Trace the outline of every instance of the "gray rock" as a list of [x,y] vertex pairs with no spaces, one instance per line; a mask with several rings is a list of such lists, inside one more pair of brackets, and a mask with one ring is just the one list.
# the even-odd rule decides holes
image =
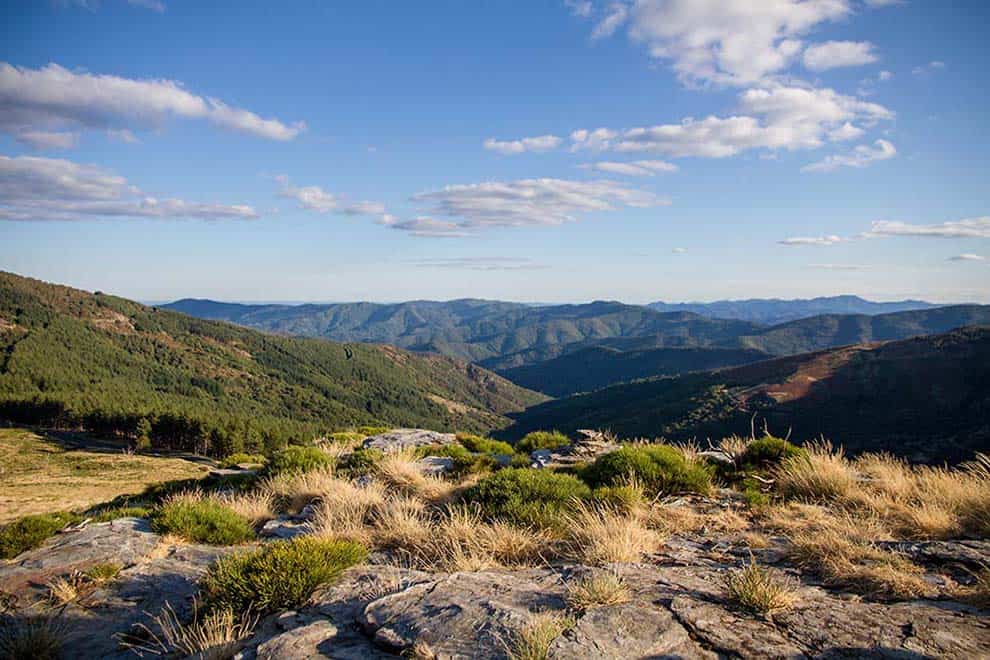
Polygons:
[[448,445],[456,442],[456,435],[452,433],[443,433],[421,429],[395,429],[388,432],[367,438],[363,444],[364,448],[378,449],[387,453],[400,451],[403,449],[434,445]]
[[304,534],[310,531],[310,527],[305,523],[297,523],[295,517],[285,516],[280,517],[266,522],[260,531],[260,535],[267,538],[288,539]]
[[454,466],[453,458],[436,456],[427,456],[417,461],[417,465],[424,474],[434,476],[442,475],[453,470]]
[[696,644],[668,610],[656,607],[646,602],[630,602],[622,604],[592,609],[579,619],[575,626],[558,637],[549,647],[548,658],[554,660],[585,658],[591,660],[622,660],[628,658],[698,658],[713,659],[717,656]]

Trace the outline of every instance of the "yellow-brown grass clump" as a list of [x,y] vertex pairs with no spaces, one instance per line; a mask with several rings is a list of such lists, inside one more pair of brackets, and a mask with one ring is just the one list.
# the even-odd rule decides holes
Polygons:
[[629,589],[620,576],[613,572],[607,571],[590,575],[568,584],[565,599],[569,607],[580,612],[586,611],[592,608],[628,602],[632,597]]
[[657,550],[662,538],[657,531],[648,527],[641,516],[624,514],[608,507],[575,501],[573,511],[565,515],[567,531],[566,552],[573,559],[592,565],[600,565],[617,562],[638,562],[644,556]]
[[789,609],[795,602],[795,587],[790,579],[779,575],[767,568],[761,566],[751,557],[750,563],[742,569],[729,571],[723,576],[723,585],[730,601],[749,611],[768,618],[775,613]]

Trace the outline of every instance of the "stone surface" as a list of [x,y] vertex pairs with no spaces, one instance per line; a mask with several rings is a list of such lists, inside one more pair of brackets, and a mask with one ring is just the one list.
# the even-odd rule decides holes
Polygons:
[[569,445],[553,449],[542,449],[531,452],[530,457],[533,467],[565,467],[587,462],[591,462],[601,455],[618,449],[619,445],[600,433],[589,431],[578,431],[585,436]]
[[454,466],[453,458],[436,456],[427,456],[417,461],[417,465],[424,474],[434,476],[440,476],[453,470]]
[[267,538],[288,539],[310,532],[310,526],[304,522],[297,522],[298,517],[292,516],[280,516],[280,517],[266,522],[258,533],[263,537]]
[[403,449],[434,445],[448,445],[456,442],[456,435],[452,433],[443,433],[421,429],[395,429],[384,433],[367,438],[363,443],[363,447],[377,449],[387,453],[400,451]]

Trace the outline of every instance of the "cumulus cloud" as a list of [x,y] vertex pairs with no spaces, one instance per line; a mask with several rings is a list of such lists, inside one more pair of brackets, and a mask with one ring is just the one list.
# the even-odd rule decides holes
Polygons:
[[739,114],[727,117],[710,116],[703,119],[686,118],[679,123],[635,128],[622,131],[606,128],[574,131],[571,135],[572,149],[612,150],[622,152],[658,152],[674,157],[689,156],[715,158],[733,156],[750,149],[790,150],[818,148],[828,142],[845,139],[860,129],[853,122],[870,125],[893,118],[894,114],[882,105],[868,102],[827,89],[775,86],[745,90],[738,97]]
[[187,91],[179,82],[165,79],[136,79],[71,71],[53,63],[37,69],[16,66],[0,62],[0,130],[22,141],[30,141],[32,134],[66,134],[84,129],[107,130],[126,130],[156,128],[172,118],[204,120],[221,127],[267,139],[282,141],[291,140],[306,128],[302,121],[288,125],[276,119],[266,119],[250,111],[230,105],[216,98],[200,96]]
[[960,262],[985,261],[986,257],[980,255],[969,253],[965,253],[948,258],[950,259],[947,260],[951,261]]
[[576,220],[580,214],[615,210],[626,207],[644,208],[669,204],[667,200],[658,197],[653,193],[628,187],[613,181],[577,181],[543,178],[502,182],[490,182],[448,186],[440,190],[420,193],[412,197],[413,201],[427,205],[431,215],[455,218],[454,227],[441,227],[442,231],[470,231],[476,228],[499,226],[557,225]]
[[527,152],[540,152],[552,150],[558,147],[562,142],[562,138],[552,135],[545,135],[534,137],[528,137],[516,140],[506,141],[501,141],[493,138],[489,138],[484,141],[483,145],[485,149],[497,152],[506,155],[512,155]]
[[674,164],[658,160],[641,160],[629,162],[602,161],[580,166],[602,172],[631,176],[653,176],[657,173],[663,173],[676,172],[679,168]]
[[254,219],[259,216],[251,206],[190,202],[176,198],[159,199],[144,192],[120,176],[94,165],[81,164],[66,160],[24,156],[18,157],[0,156],[0,220],[76,220],[120,217],[135,218]]
[[883,139],[877,139],[872,147],[868,145],[860,145],[847,154],[831,155],[820,161],[801,167],[801,172],[830,172],[843,167],[864,168],[875,162],[890,159],[897,155],[897,151],[893,144]]
[[827,235],[818,237],[793,237],[782,239],[778,243],[789,246],[831,246],[842,242],[846,240],[837,235]]
[[319,213],[325,213],[336,212],[348,215],[371,216],[386,215],[386,208],[383,203],[374,201],[362,201],[347,203],[339,197],[318,186],[296,186],[291,183],[287,175],[278,175],[273,178],[279,183],[279,195],[284,198],[296,200],[303,209]]
[[482,271],[505,271],[536,270],[547,269],[546,265],[537,263],[528,258],[508,257],[464,257],[462,258],[441,258],[416,260],[412,263],[418,267],[425,268],[433,268]]
[[628,6],[621,2],[613,2],[608,8],[604,17],[597,23],[592,32],[591,38],[595,40],[612,36],[618,28],[627,21],[629,14]]
[[875,53],[875,46],[869,42],[841,41],[830,41],[810,46],[804,51],[803,58],[804,66],[813,71],[819,72],[841,67],[860,66],[874,62],[878,59]]
[[917,237],[958,238],[990,238],[990,216],[979,217],[946,222],[932,225],[918,225],[895,221],[873,221],[870,231],[860,235],[865,238],[894,237],[902,236]]
[[624,23],[632,40],[645,46],[652,57],[669,62],[680,79],[690,84],[705,83],[748,85],[762,81],[788,67],[801,53],[803,46],[802,37],[820,25],[846,17],[853,9],[850,0],[668,0],[639,0],[629,3],[616,3],[594,30],[604,37]]

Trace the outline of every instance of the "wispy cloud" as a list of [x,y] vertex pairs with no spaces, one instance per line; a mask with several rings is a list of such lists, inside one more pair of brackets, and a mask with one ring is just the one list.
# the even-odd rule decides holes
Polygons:
[[984,261],[987,259],[984,256],[971,253],[965,253],[948,258],[949,261],[960,262],[975,262]]
[[828,263],[814,263],[807,266],[810,268],[823,270],[846,271],[859,271],[871,269],[873,266],[858,264]]
[[842,67],[859,66],[875,62],[878,58],[875,52],[875,46],[869,42],[841,41],[830,41],[810,46],[804,51],[803,58],[804,66],[813,71],[819,72]]
[[679,168],[675,165],[666,161],[654,160],[641,160],[629,162],[601,161],[579,166],[581,167],[602,172],[631,176],[653,176],[658,173],[665,173],[676,172]]
[[933,60],[924,65],[914,67],[912,70],[912,74],[918,76],[923,76],[945,68],[945,63],[938,60]]
[[817,237],[793,237],[782,239],[778,243],[789,246],[829,246],[844,242],[845,239],[837,235],[828,235]]
[[279,195],[284,198],[296,200],[303,209],[319,213],[327,213],[334,212],[349,215],[378,216],[386,214],[386,208],[383,203],[374,201],[366,201],[348,202],[318,186],[296,186],[291,183],[287,175],[277,175],[273,178],[279,183]]
[[294,138],[306,128],[304,123],[287,124],[277,119],[266,119],[253,112],[230,105],[216,98],[197,95],[186,90],[179,82],[165,79],[135,79],[71,71],[53,63],[37,69],[16,66],[0,62],[0,130],[31,146],[73,146],[68,137],[82,130],[129,130],[156,128],[171,119],[187,119],[204,120],[220,127],[271,140],[286,141]]
[[861,168],[866,167],[875,162],[886,160],[896,156],[897,151],[893,144],[886,140],[877,139],[872,147],[868,145],[859,145],[850,152],[846,154],[831,155],[820,161],[801,167],[801,172],[831,172],[843,167]]
[[549,151],[557,148],[563,142],[562,138],[552,135],[544,135],[535,137],[528,137],[516,140],[502,141],[493,138],[489,138],[484,141],[483,145],[486,150],[495,151],[504,155],[512,155],[527,152],[540,152]]
[[906,223],[898,221],[875,221],[868,232],[860,235],[865,238],[892,237],[926,237],[949,238],[990,238],[990,216],[979,217],[945,222],[932,225],[919,225]]
[[549,268],[548,266],[537,263],[528,258],[508,257],[465,257],[461,258],[440,258],[415,260],[411,263],[418,267],[463,270],[486,271],[505,271],[538,270]]
[[12,158],[0,155],[0,220],[36,221],[51,220],[69,221],[104,218],[175,218],[215,220],[224,219],[251,219],[259,216],[249,205],[231,205],[190,202],[175,198],[159,199],[130,184],[125,178],[94,165],[80,164],[66,160],[24,156]]

